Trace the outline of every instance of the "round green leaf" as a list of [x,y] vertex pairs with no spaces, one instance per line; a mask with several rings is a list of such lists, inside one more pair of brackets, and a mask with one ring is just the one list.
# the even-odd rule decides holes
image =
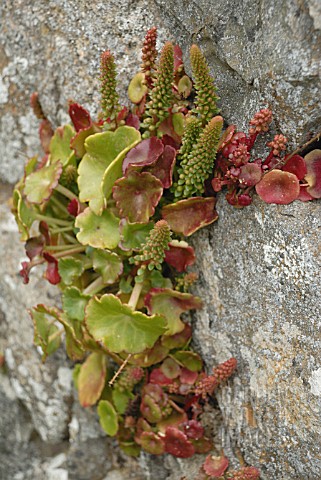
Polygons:
[[133,311],[131,307],[122,303],[117,297],[111,294],[105,294],[99,299],[95,297],[90,300],[86,308],[85,321],[89,332],[95,340],[100,341],[111,351],[116,353],[125,352],[134,354],[139,353],[153,346],[157,339],[164,333],[166,325],[166,320],[162,317],[157,315],[149,316],[137,311]]
[[82,261],[71,257],[64,257],[58,260],[58,270],[63,282],[67,285],[71,285],[75,279],[79,277],[83,272],[84,270]]
[[115,436],[118,431],[118,417],[116,412],[113,406],[109,401],[105,400],[101,400],[98,405],[97,411],[99,416],[101,426],[106,433],[110,436]]
[[52,193],[53,189],[57,186],[60,176],[62,172],[62,164],[58,161],[50,165],[45,166],[38,170],[32,173],[26,178],[24,192],[26,196],[28,201],[32,203],[40,204],[49,199]]
[[77,233],[77,238],[80,243],[84,245],[89,245],[95,248],[108,249],[112,249],[116,248],[120,239],[119,228],[119,219],[114,216],[112,212],[108,210],[104,210],[100,217],[87,208],[84,212],[77,216],[75,223],[75,226],[81,230]]
[[89,295],[86,295],[79,291],[79,289],[75,287],[69,287],[64,290],[62,298],[63,308],[66,313],[70,318],[75,320],[82,321],[84,318],[85,311],[85,307],[90,297]]
[[64,167],[68,162],[69,158],[73,151],[70,147],[70,143],[76,132],[71,125],[64,125],[66,126],[61,126],[56,129],[55,133],[51,139],[49,147],[50,157],[50,162],[53,163],[59,160]]
[[109,131],[101,133],[97,133],[86,138],[85,143],[85,147],[86,153],[79,164],[78,173],[79,198],[81,202],[89,202],[89,206],[98,216],[106,205],[106,200],[111,193],[111,189],[114,183],[122,174],[122,162],[127,152],[138,143],[141,139],[140,133],[133,127],[124,126],[118,128],[115,132]]
[[118,278],[121,274],[123,270],[123,265],[120,257],[115,253],[109,251],[96,249],[93,253],[93,267],[95,271],[99,273],[102,277],[104,284],[111,284],[115,283]]

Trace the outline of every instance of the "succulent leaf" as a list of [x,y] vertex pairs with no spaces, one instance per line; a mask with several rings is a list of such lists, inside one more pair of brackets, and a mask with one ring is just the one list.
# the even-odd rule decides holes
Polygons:
[[80,404],[84,407],[88,407],[94,405],[100,397],[105,385],[106,373],[106,359],[105,355],[101,353],[93,352],[87,358],[80,368],[78,379],[78,395]]
[[115,217],[110,210],[104,210],[100,216],[97,215],[88,208],[76,217],[75,226],[80,229],[77,234],[77,238],[80,243],[84,245],[89,245],[95,248],[108,249],[113,250],[118,244],[120,239],[119,228],[119,219]]

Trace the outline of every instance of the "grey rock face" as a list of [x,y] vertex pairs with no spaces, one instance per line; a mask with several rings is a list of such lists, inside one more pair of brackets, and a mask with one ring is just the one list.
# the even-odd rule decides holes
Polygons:
[[[0,179],[13,184],[22,175],[24,159],[38,151],[37,122],[29,110],[29,94],[38,91],[46,113],[55,125],[68,121],[66,114],[68,98],[72,98],[90,109],[99,101],[97,74],[100,53],[107,48],[116,53],[121,92],[125,91],[130,77],[138,68],[140,46],[145,30],[158,24],[160,43],[169,38],[180,43],[186,57],[191,43],[200,45],[217,80],[224,118],[244,129],[255,111],[269,104],[274,112],[274,128],[288,136],[291,145],[303,142],[310,131],[314,134],[321,129],[320,83],[320,6],[318,0],[218,0],[214,1],[130,0],[107,1],[59,0],[40,2],[3,0],[0,5]],[[234,462],[239,451],[250,464],[258,465],[265,480],[321,479],[320,446],[321,373],[320,356],[320,203],[295,203],[285,207],[268,205],[258,202],[240,212],[226,205],[221,197],[218,207],[220,218],[216,224],[195,235],[193,242],[198,255],[199,284],[196,289],[205,302],[204,310],[194,316],[195,344],[209,367],[234,355],[239,363],[237,375],[218,395],[223,421],[215,410],[209,412],[206,422],[216,433],[215,443],[221,445]],[[43,281],[40,272],[24,287],[17,273],[24,254],[14,222],[5,203],[11,192],[1,183],[0,306],[0,350],[6,354],[6,373],[1,373],[0,478],[6,480],[89,480],[154,479],[180,480],[184,474],[188,480],[195,480],[202,459],[177,460],[171,457],[156,459],[143,455],[138,462],[122,457],[112,443],[103,436],[94,411],[81,409],[75,400],[71,380],[71,366],[62,349],[43,365],[33,343],[32,329],[26,308],[40,302],[55,304],[58,300],[57,291]]]

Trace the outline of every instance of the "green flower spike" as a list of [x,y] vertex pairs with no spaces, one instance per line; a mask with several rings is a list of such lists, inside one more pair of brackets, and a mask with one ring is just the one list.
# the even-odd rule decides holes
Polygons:
[[150,271],[154,269],[161,270],[162,264],[165,258],[165,252],[169,249],[168,245],[171,239],[171,234],[169,224],[164,220],[159,220],[151,231],[145,245],[143,245],[141,254],[130,258],[130,263],[134,263],[136,265],[143,263],[137,272],[138,276],[137,280],[142,279],[147,266]]
[[197,94],[197,97],[195,101],[196,106],[195,113],[199,114],[202,120],[202,124],[205,125],[215,115],[219,112],[216,103],[218,99],[215,93],[217,89],[214,85],[213,78],[210,74],[207,62],[201,51],[196,45],[192,45],[190,52],[190,57],[193,77]]
[[180,149],[178,158],[178,162],[182,165],[186,164],[188,161],[188,157],[196,143],[200,135],[202,128],[200,119],[194,116],[189,116],[186,120],[183,139],[182,140],[182,145]]
[[143,136],[144,137],[150,136],[156,129],[164,119],[168,117],[169,113],[169,109],[172,105],[174,98],[172,88],[172,84],[174,80],[174,54],[172,42],[167,42],[162,49],[155,81],[154,86],[150,94],[151,99],[146,106],[146,117],[142,126],[147,130]]
[[210,175],[213,168],[216,155],[217,148],[223,125],[223,118],[220,116],[216,116],[208,123],[201,134],[197,143],[178,169],[179,178],[177,183],[174,188],[175,197],[180,198],[187,198],[193,195],[202,195],[204,192],[204,183]]
[[103,112],[103,117],[106,121],[108,119],[115,120],[116,114],[120,109],[119,103],[119,99],[118,95],[116,91],[116,83],[117,85],[116,76],[117,76],[115,63],[113,55],[108,51],[104,51],[101,56],[100,72],[101,90],[101,104]]

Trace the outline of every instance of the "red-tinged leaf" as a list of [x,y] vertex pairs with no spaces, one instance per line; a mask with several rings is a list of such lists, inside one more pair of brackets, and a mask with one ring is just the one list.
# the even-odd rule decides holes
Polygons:
[[159,126],[159,131],[173,138],[174,141],[180,144],[181,142],[182,135],[177,133],[176,129],[173,122],[173,115],[168,116],[170,117],[165,118]]
[[54,285],[58,284],[61,280],[61,279],[58,268],[58,262],[55,257],[46,252],[44,252],[43,256],[47,262],[48,263],[47,268],[45,273],[45,277],[50,283]]
[[195,253],[193,247],[189,246],[186,241],[181,241],[173,240],[169,245],[169,249],[165,253],[165,262],[170,265],[174,267],[178,272],[182,272],[186,271],[187,267],[194,264],[195,260]]
[[184,433],[188,438],[198,440],[203,437],[204,433],[204,429],[200,422],[196,420],[193,419],[186,422],[182,425]]
[[30,279],[29,280],[29,275],[31,267],[31,266],[30,262],[23,261],[21,264],[22,267],[20,271],[19,270],[19,275],[23,278],[23,282],[24,284],[28,284]]
[[231,140],[235,132],[236,128],[236,126],[234,125],[229,125],[222,135],[219,141],[217,148],[217,152],[221,151]]
[[59,348],[61,341],[60,330],[54,322],[59,320],[60,313],[58,309],[46,306],[42,304],[39,304],[28,311],[32,319],[34,326],[34,341],[35,345],[40,346],[43,352],[42,359],[43,363],[46,360],[47,356],[55,352]]
[[293,174],[276,169],[267,173],[255,187],[257,192],[261,199],[267,203],[282,204],[288,204],[297,199],[300,192],[300,187],[298,178]]
[[142,141],[135,147],[129,151],[124,160],[122,166],[123,175],[129,170],[127,169],[140,168],[145,167],[154,164],[163,152],[164,148],[162,141],[156,137],[152,137]]
[[164,361],[160,367],[160,369],[167,378],[173,379],[177,378],[180,374],[181,370],[181,368],[175,360],[169,357],[164,360]]
[[43,235],[41,235],[37,237],[32,237],[28,239],[25,245],[25,249],[26,253],[30,260],[39,255],[41,255],[42,252],[45,244],[45,239]]
[[46,118],[43,111],[39,98],[38,92],[33,92],[30,97],[30,105],[32,109],[35,116],[40,120],[42,120]]
[[75,198],[71,200],[68,205],[67,208],[68,213],[74,217],[78,217],[77,216],[80,212],[81,211],[80,204],[77,198]]
[[134,114],[130,113],[127,117],[125,121],[125,124],[128,126],[134,127],[135,129],[139,130],[140,126],[140,120],[138,116]]
[[257,184],[261,179],[263,174],[261,166],[255,163],[249,163],[240,167],[240,173],[238,177],[240,184],[241,187],[251,187]]
[[174,55],[174,69],[175,73],[177,71],[179,67],[183,65],[183,53],[179,45],[174,45],[173,49]]
[[166,377],[160,368],[156,368],[152,370],[152,371],[149,378],[149,383],[154,384],[161,385],[161,386],[165,385],[169,385],[174,382],[172,381],[173,380],[167,377]]
[[176,457],[181,458],[188,458],[194,455],[195,449],[192,443],[188,439],[186,435],[181,431],[174,427],[167,427],[165,435],[165,449],[166,453],[169,453]]
[[156,455],[162,455],[165,451],[165,447],[164,440],[155,433],[153,432],[143,432],[140,436],[140,444],[145,451],[151,454]]
[[44,119],[41,123],[39,129],[39,134],[41,145],[45,153],[49,153],[49,147],[51,139],[54,135],[54,131],[50,122],[48,119]]
[[115,182],[113,189],[113,196],[115,200],[121,216],[127,218],[130,222],[147,223],[150,217],[154,214],[156,205],[158,204],[163,192],[163,188],[161,182],[155,177],[148,172],[139,173],[134,171],[129,171],[126,177],[123,177]]
[[176,159],[176,149],[168,145],[164,147],[164,151],[153,166],[144,170],[151,172],[150,173],[160,180],[162,184],[164,189],[169,188],[172,184],[172,179],[173,171]]
[[185,412],[178,412],[174,409],[171,414],[169,416],[157,423],[157,428],[159,432],[164,433],[165,433],[167,427],[174,427],[179,426],[188,420],[187,415]]
[[180,143],[177,143],[171,136],[164,134],[161,139],[164,146],[164,147],[167,145],[172,147],[176,149],[174,150],[179,150],[180,148]]
[[92,125],[92,121],[89,112],[83,107],[77,103],[71,103],[69,106],[69,115],[72,121],[75,128],[76,132],[80,132],[78,131],[88,128]]
[[39,224],[39,232],[43,235],[45,239],[45,242],[48,246],[51,242],[49,230],[49,227],[47,223],[43,221],[42,220]]
[[299,200],[304,202],[314,200],[314,196],[313,198],[307,191],[307,186],[300,185],[300,193],[298,197],[298,201]]
[[180,380],[182,384],[193,385],[197,379],[199,374],[186,368],[183,368],[181,369]]
[[201,197],[193,197],[188,199],[179,201],[173,204],[165,206],[162,210],[162,216],[168,223],[171,229],[176,233],[180,233],[188,237],[199,229],[212,223],[218,219],[218,215],[215,209],[216,200],[212,197],[205,198]]
[[158,363],[162,361],[167,356],[169,352],[169,348],[157,342],[153,348],[146,350],[141,354],[135,355],[132,357],[134,365],[140,366],[146,368],[150,366]]
[[299,155],[295,155],[289,159],[282,168],[282,170],[293,174],[296,175],[299,180],[303,180],[305,176],[307,173],[307,167],[304,158]]
[[89,355],[84,363],[81,367],[78,379],[78,392],[80,404],[84,407],[88,407],[94,405],[100,397],[105,385],[106,373],[106,358],[104,354],[94,352]]
[[161,340],[163,346],[166,347],[170,350],[178,348],[182,348],[190,341],[192,334],[192,329],[190,325],[185,323],[184,330],[179,333],[176,334],[171,336],[163,336]]
[[97,133],[101,132],[99,128],[93,124],[86,128],[81,130],[77,132],[75,136],[71,139],[70,144],[71,149],[73,149],[77,158],[81,158],[85,155],[86,151],[85,146],[85,142],[88,137],[96,133]]
[[306,182],[309,184],[307,191],[313,198],[321,198],[321,150],[315,149],[306,155],[304,158],[307,168],[307,173],[305,177]]
[[152,288],[145,297],[145,304],[150,314],[159,314],[166,318],[167,322],[167,328],[166,335],[171,336],[184,330],[185,324],[181,321],[180,316],[182,313],[192,309],[200,309],[202,306],[202,302],[200,298],[187,293],[183,293],[166,288]]
[[208,455],[203,465],[203,468],[207,475],[208,475],[215,478],[221,477],[224,473],[228,467],[229,463],[228,459],[224,456],[216,456]]

